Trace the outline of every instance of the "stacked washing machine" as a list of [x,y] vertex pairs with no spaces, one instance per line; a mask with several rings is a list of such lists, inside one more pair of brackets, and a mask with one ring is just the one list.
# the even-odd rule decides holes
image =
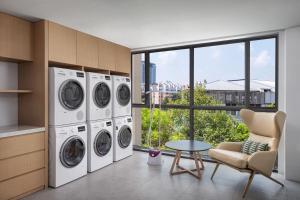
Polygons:
[[65,184],[87,174],[87,135],[86,114],[86,82],[85,73],[81,71],[50,67],[49,70],[49,186],[56,187]]
[[97,73],[88,72],[86,73],[87,79],[87,113],[88,135],[88,172],[92,172],[113,163],[113,135],[112,112],[112,83],[111,76]]
[[113,123],[113,140],[114,144],[113,145],[114,149],[113,154],[113,160],[118,161],[129,156],[133,154],[132,143],[133,138],[132,131],[131,103],[131,82],[130,78],[122,76],[112,76],[113,84],[113,93],[112,97],[113,107],[112,111]]
[[92,172],[133,154],[132,145],[132,129],[131,106],[131,82],[128,77],[118,76],[112,76],[104,74],[89,72],[85,72],[54,67],[50,67],[49,70],[49,185],[53,187],[57,187],[72,181],[85,175],[89,172]]

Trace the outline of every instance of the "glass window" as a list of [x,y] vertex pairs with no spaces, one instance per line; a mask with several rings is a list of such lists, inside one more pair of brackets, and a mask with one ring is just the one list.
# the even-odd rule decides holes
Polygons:
[[239,111],[217,111],[199,110],[195,110],[194,119],[194,138],[197,140],[202,140],[209,143],[214,146],[215,146],[221,142],[228,141],[236,142],[240,141],[244,141],[248,136],[248,129],[244,123],[242,123],[239,113]]
[[143,53],[139,54],[136,54],[132,55],[132,98],[132,102],[138,104],[144,104],[145,102],[145,54]]
[[[144,54],[137,54],[133,55],[133,103],[140,103],[151,102],[156,104],[156,108],[153,112],[153,120],[151,134],[151,144],[149,143],[150,109],[145,105],[133,108],[132,116],[133,114],[134,145],[145,147],[158,147],[158,132],[161,136],[161,148],[167,150],[164,145],[167,141],[185,139],[189,139],[189,129],[193,126],[195,140],[202,140],[215,146],[224,141],[244,141],[249,135],[249,131],[241,119],[238,109],[224,106],[235,106],[246,107],[246,103],[250,102],[250,107],[275,108],[276,90],[276,37],[269,39],[258,39],[250,41],[250,57],[245,58],[245,49],[248,39],[238,43],[226,44],[194,48],[194,74],[193,78],[194,84],[194,104],[190,106],[190,78],[189,70],[191,66],[189,62],[190,57],[190,53],[189,49],[156,52],[150,53],[146,52],[145,55],[149,56],[149,69],[145,70]],[[246,83],[245,79],[248,75],[251,77],[248,83],[250,87],[250,93],[248,98],[245,92],[245,87]],[[247,65],[246,61],[250,61],[250,75],[245,70]],[[150,88],[152,92],[151,95],[145,95],[145,88]],[[149,85],[145,86],[145,77],[149,76]],[[160,101],[163,105],[163,109],[159,110],[157,107]],[[193,112],[194,121],[190,122],[190,112]],[[219,110],[214,110],[213,106],[220,106]],[[210,106],[209,110],[206,108],[200,106]],[[159,122],[160,120],[161,126],[159,131]],[[149,74],[144,73],[149,70]],[[182,105],[177,107],[173,105]]]
[[244,43],[233,43],[235,44],[230,44],[197,48],[195,48],[194,79],[195,86],[194,93],[194,97],[195,105],[226,106],[237,106],[245,104],[243,97],[245,94],[245,47]]
[[[157,108],[155,108],[152,114],[153,116],[151,132],[151,144],[150,141],[149,131],[150,121],[150,108],[134,108],[133,113],[133,127],[135,132],[134,136],[135,136],[134,144],[139,145],[145,147],[158,147],[159,141],[159,134],[160,132],[161,144],[161,148],[165,150],[164,144],[168,141],[174,140],[189,139],[189,109],[164,109],[160,110]],[[160,124],[160,130],[159,127],[159,122]]]
[[189,105],[189,49],[184,49],[182,50],[168,51],[152,53],[150,55],[150,89],[154,92],[152,93],[153,101],[158,105],[160,99],[162,104],[185,105]]
[[250,52],[251,56],[250,61],[250,105],[256,107],[275,107],[275,81],[276,47],[276,38],[268,39],[261,40],[251,41],[250,46]]

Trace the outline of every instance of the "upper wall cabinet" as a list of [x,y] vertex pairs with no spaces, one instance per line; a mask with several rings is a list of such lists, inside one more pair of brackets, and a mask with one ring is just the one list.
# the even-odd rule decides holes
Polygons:
[[78,32],[77,33],[77,65],[85,66],[89,67],[93,67],[97,68],[98,66],[98,58],[99,54],[98,53],[98,39],[90,35],[84,33]]
[[72,29],[68,28],[52,22],[49,22],[49,60],[51,61],[69,64],[76,64],[76,55],[77,57],[76,50],[76,31]]
[[99,59],[99,68],[108,70],[112,70],[115,71],[116,61],[116,44],[113,43],[102,39],[99,39],[98,41]]
[[65,64],[82,66],[86,67],[97,68],[104,70],[108,70],[125,73],[130,73],[131,65],[131,56],[130,49],[126,47],[83,33],[63,26],[49,21],[49,61]]
[[129,48],[119,45],[117,45],[116,48],[116,70],[114,70],[118,72],[129,73],[130,75],[131,69],[131,53]]
[[31,61],[33,57],[33,28],[31,22],[26,21],[6,14],[0,13],[0,57],[6,59],[20,60],[25,61]]

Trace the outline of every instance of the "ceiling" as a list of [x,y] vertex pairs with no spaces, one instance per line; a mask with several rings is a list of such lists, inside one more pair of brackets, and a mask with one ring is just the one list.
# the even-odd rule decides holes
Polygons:
[[252,33],[283,29],[289,27],[300,25],[300,0],[254,0],[248,1],[244,0],[0,0],[0,11],[23,17],[35,21],[39,19],[47,19],[102,38],[124,45],[130,48],[135,49],[178,43],[197,41],[216,38],[234,36]]

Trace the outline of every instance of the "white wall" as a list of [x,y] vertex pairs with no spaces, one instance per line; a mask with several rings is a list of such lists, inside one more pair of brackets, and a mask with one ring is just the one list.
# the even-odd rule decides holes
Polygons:
[[[285,58],[285,33],[286,32],[282,31],[279,34],[279,42],[278,40],[279,48],[278,46],[279,52],[279,67],[278,71],[279,77],[278,83],[279,81],[278,89],[279,93],[278,98],[278,104],[279,110],[286,112],[286,87],[285,89],[286,83],[286,77]],[[279,146],[278,157],[278,170],[280,174],[285,175],[285,129],[283,129],[283,131],[280,142]]]
[[285,32],[285,62],[286,78],[285,82],[286,100],[285,104],[287,115],[286,129],[285,140],[285,178],[291,180],[300,181],[300,88],[300,53],[300,26],[295,28],[287,29]]
[[[3,126],[14,125],[18,123],[18,98],[17,94],[6,94],[0,93],[0,127]],[[4,62],[0,62],[0,89],[17,89],[18,87],[18,64],[14,63]]]

